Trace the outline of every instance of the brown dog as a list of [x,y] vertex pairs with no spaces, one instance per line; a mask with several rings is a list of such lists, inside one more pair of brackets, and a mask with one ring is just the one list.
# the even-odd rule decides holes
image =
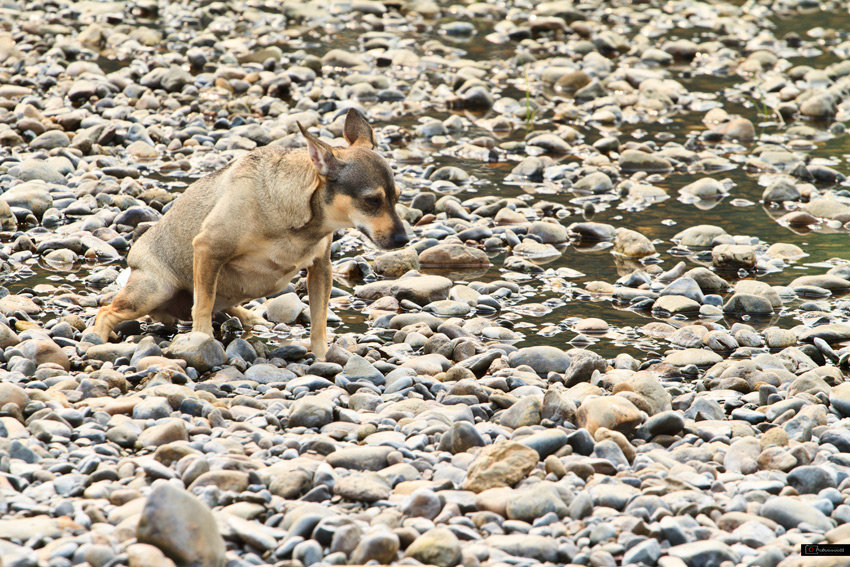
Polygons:
[[161,320],[188,319],[190,306],[194,330],[212,335],[212,314],[220,310],[237,317],[247,326],[265,323],[262,318],[239,305],[247,301],[281,292],[297,272],[306,268],[311,321],[311,348],[320,359],[327,352],[326,319],[332,283],[330,252],[333,230],[354,226],[381,248],[395,248],[405,245],[409,240],[395,208],[397,193],[391,170],[385,160],[372,150],[376,146],[372,129],[357,110],[350,109],[346,117],[343,134],[350,146],[343,149],[329,146],[298,125],[307,142],[307,150],[287,150],[270,145],[238,158],[222,170],[195,181],[174,203],[167,213],[135,242],[126,259],[131,270],[128,281],[108,306],[101,307],[93,329],[105,342],[117,323],[149,314]]

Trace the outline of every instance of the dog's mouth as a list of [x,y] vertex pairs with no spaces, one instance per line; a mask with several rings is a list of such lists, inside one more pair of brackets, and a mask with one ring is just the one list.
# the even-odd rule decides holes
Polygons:
[[369,243],[381,249],[388,250],[400,248],[409,242],[409,239],[405,233],[398,234],[394,233],[381,238],[375,238],[368,228],[358,225],[355,227],[365,236]]
[[369,243],[377,247],[381,246],[376,242],[371,233],[366,227],[360,225],[356,225],[357,230],[364,236]]

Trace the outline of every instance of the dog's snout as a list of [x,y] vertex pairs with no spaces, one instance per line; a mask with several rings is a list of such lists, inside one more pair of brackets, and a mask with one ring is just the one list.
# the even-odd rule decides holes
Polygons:
[[405,231],[398,231],[393,234],[391,242],[393,248],[399,248],[404,246],[409,243],[409,238]]

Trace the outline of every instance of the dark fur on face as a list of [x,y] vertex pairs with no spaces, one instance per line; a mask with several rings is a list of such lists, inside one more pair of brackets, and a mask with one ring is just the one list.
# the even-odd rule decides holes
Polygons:
[[385,160],[373,151],[363,148],[352,148],[345,151],[345,158],[335,177],[327,180],[325,191],[325,199],[329,202],[339,195],[344,195],[350,198],[351,205],[356,209],[351,215],[356,227],[375,244],[383,248],[395,248],[405,245],[408,240],[402,222],[395,210],[397,199],[397,190],[390,167]]
[[395,210],[397,191],[389,165],[381,156],[374,152],[374,135],[371,128],[358,112],[352,109],[348,113],[344,128],[344,135],[351,146],[343,149],[332,148],[302,128],[302,132],[307,140],[311,157],[324,180],[322,192],[325,204],[336,210],[367,237],[371,241],[381,248],[399,248],[409,241],[400,218]]

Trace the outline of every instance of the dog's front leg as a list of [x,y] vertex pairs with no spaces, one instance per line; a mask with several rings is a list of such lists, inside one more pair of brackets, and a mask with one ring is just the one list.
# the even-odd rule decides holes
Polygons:
[[218,275],[227,260],[227,256],[223,254],[221,248],[211,241],[206,233],[202,232],[193,239],[193,285],[194,301],[192,309],[193,332],[201,332],[213,337],[212,316],[215,301]]
[[328,350],[327,333],[327,314],[332,285],[332,270],[330,258],[330,246],[332,238],[328,237],[327,244],[323,253],[315,259],[313,263],[307,270],[307,283],[311,321],[311,349],[318,359],[323,360]]

